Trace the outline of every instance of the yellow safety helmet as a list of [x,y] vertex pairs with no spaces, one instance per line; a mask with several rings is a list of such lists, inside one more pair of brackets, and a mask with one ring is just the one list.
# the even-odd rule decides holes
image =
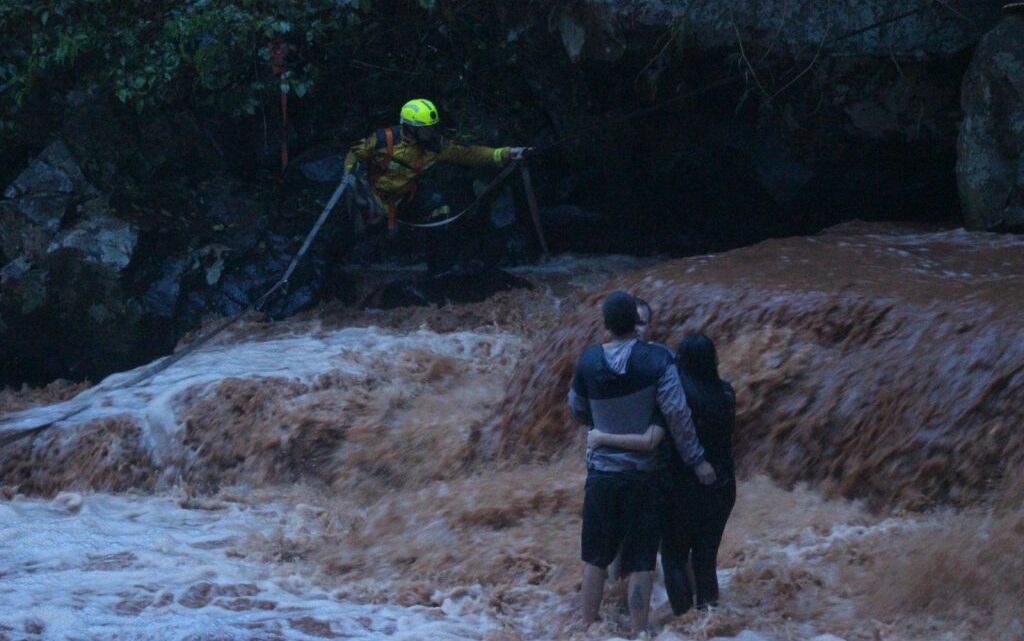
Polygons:
[[421,127],[432,126],[438,124],[439,119],[436,107],[431,101],[424,99],[415,99],[406,103],[401,110],[401,123],[415,127]]

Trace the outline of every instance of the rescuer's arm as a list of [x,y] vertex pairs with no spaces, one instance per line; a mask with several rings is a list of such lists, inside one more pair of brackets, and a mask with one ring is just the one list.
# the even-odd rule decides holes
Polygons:
[[376,140],[375,136],[370,136],[352,146],[346,156],[344,163],[344,170],[345,174],[349,174],[358,162],[368,162],[372,158],[376,145]]
[[449,142],[439,153],[438,160],[451,163],[472,166],[502,166],[511,161],[521,160],[530,149],[523,147],[504,147],[494,148],[483,146],[467,146]]
[[507,163],[511,158],[510,148],[505,147],[495,148],[483,146],[468,146],[455,143],[449,143],[443,147],[438,156],[439,161],[469,166],[501,166]]

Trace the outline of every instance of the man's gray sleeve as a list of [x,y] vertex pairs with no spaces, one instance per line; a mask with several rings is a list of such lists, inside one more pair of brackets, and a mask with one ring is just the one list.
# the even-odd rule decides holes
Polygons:
[[574,377],[570,387],[568,398],[568,402],[570,413],[575,421],[582,425],[593,426],[593,421],[588,400],[585,395],[585,391],[577,373]]
[[680,456],[687,465],[696,466],[704,461],[704,452],[697,437],[695,428],[692,418],[678,374],[674,366],[670,365],[665,368],[658,382],[657,399],[659,407],[667,422],[668,427]]

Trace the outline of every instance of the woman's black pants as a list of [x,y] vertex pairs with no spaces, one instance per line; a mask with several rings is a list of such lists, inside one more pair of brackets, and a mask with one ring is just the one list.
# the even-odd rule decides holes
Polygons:
[[[736,500],[736,484],[734,477],[718,486],[701,486],[696,479],[674,474],[668,496],[661,548],[663,570],[666,588],[674,613],[678,616],[694,605],[694,595],[698,607],[717,604],[719,596],[717,573],[717,555],[726,523]],[[687,562],[691,560],[695,584],[695,595],[687,576]]]

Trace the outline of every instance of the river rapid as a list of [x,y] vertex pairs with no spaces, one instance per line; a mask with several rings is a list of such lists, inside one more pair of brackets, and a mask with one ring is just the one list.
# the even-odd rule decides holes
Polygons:
[[652,302],[654,339],[674,345],[687,331],[704,330],[718,343],[723,371],[738,389],[737,453],[741,470],[738,500],[720,552],[722,606],[673,618],[656,589],[653,638],[764,640],[1020,640],[1024,634],[1024,432],[1020,431],[1024,402],[1024,240],[997,235],[853,223],[813,237],[773,240],[729,253],[668,261],[565,257],[519,271],[535,288],[503,293],[483,303],[436,308],[352,311],[330,305],[277,324],[254,317],[145,382],[124,385],[139,372],[118,373],[93,386],[56,383],[41,390],[4,390],[2,435],[82,410],[54,427],[0,449],[0,639],[479,639],[484,640],[613,639],[628,631],[622,584],[609,585],[600,623],[583,631],[577,617],[580,570],[578,551],[583,481],[582,434],[567,418],[563,401],[574,361],[583,345],[601,338],[597,303],[609,287],[627,288]]

